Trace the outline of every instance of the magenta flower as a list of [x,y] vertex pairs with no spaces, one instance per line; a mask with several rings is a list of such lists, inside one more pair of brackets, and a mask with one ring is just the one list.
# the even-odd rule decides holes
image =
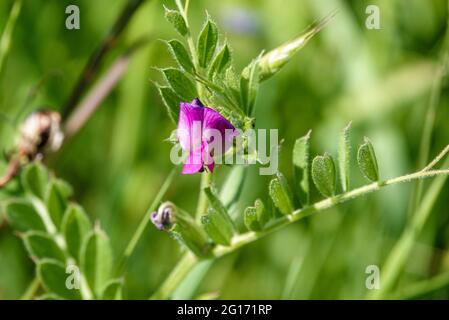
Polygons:
[[181,146],[184,151],[188,152],[188,156],[185,161],[182,174],[191,174],[203,171],[206,166],[212,172],[215,164],[214,160],[214,156],[218,156],[226,152],[231,146],[234,138],[238,133],[234,126],[218,112],[211,108],[203,106],[199,99],[195,99],[190,103],[180,102],[180,111],[177,134]]

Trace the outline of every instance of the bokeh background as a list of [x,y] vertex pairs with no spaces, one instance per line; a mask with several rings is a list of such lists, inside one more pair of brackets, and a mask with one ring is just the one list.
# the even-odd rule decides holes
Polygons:
[[[328,151],[336,157],[337,133],[352,119],[353,158],[357,146],[365,135],[370,137],[377,151],[381,175],[385,178],[402,175],[416,169],[422,130],[446,28],[447,1],[397,0],[355,1],[331,0],[191,0],[190,18],[193,29],[198,31],[208,11],[231,44],[237,69],[242,68],[263,49],[273,48],[294,37],[314,21],[337,9],[340,13],[279,74],[262,84],[256,104],[257,128],[277,128],[283,140],[280,169],[290,180],[292,176],[291,150],[295,140],[312,128],[312,153],[316,154]],[[127,28],[119,44],[108,56],[98,74],[102,74],[116,57],[136,39],[148,33],[154,40],[134,54],[124,78],[85,126],[60,152],[46,161],[55,174],[73,184],[75,192],[74,200],[83,205],[92,219],[99,221],[111,238],[116,258],[120,255],[140,220],[171,168],[169,153],[171,145],[166,140],[174,128],[152,82],[160,77],[153,67],[174,65],[165,47],[159,40],[179,37],[164,18],[163,4],[173,8],[174,2],[153,0],[142,6]],[[411,215],[408,208],[412,184],[401,184],[350,202],[287,227],[197,271],[204,278],[198,287],[191,288],[192,297],[212,292],[229,299],[256,299],[363,298],[367,294],[365,269],[369,265],[381,266]],[[3,115],[13,119],[22,109],[30,90],[43,80],[35,97],[22,114],[44,106],[59,110],[67,99],[88,58],[114,21],[126,1],[90,0],[34,0],[24,2],[13,35],[10,51],[0,76],[0,151],[9,152],[13,147],[17,130]],[[441,192],[428,221],[408,259],[397,287],[401,289],[449,270],[449,191],[447,185]],[[181,256],[180,246],[165,234],[149,226],[130,262],[126,277],[126,298],[146,299],[165,278]],[[0,223],[0,299],[15,299],[20,297],[34,276],[34,267],[20,240],[5,223]],[[195,209],[200,177],[178,175],[165,197],[190,211]],[[449,114],[447,89],[444,81],[429,154],[434,155],[449,142]],[[257,167],[250,167],[240,199],[240,208],[250,205],[258,196],[266,200],[269,177],[259,176]],[[68,4],[77,4],[81,12],[81,30],[67,30],[65,9]],[[381,30],[368,30],[365,26],[366,8],[371,3],[380,7]],[[0,5],[0,33],[4,28],[13,1],[1,0]],[[449,298],[449,283],[424,298]],[[366,182],[352,162],[352,187]],[[220,166],[217,170],[217,186],[231,169]],[[4,171],[5,159],[1,159],[0,170]],[[5,191],[0,191],[0,199],[7,197]],[[7,189],[14,190],[14,182]]]

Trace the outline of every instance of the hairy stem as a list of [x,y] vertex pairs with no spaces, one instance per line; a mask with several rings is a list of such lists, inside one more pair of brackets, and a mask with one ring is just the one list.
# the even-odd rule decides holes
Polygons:
[[[427,220],[442,188],[447,178],[447,175],[437,177],[430,186],[426,194],[423,198],[419,207],[412,219],[391,251],[382,268],[381,277],[382,284],[379,290],[373,291],[368,297],[372,299],[378,299],[387,297],[396,283],[411,251],[416,240]],[[445,161],[444,166],[449,166],[449,158]]]
[[[446,25],[445,42],[441,54],[439,65],[431,88],[429,106],[425,116],[425,120],[421,139],[418,160],[418,167],[424,166],[428,159],[433,129],[434,127],[436,115],[440,100],[444,77],[447,75],[447,67],[449,60],[449,20],[447,20]],[[409,213],[412,214],[417,208],[422,196],[423,186],[422,181],[418,181],[414,186],[411,199]],[[449,12],[449,0],[447,3],[447,9]]]
[[[421,171],[399,177],[373,183],[358,188],[342,194],[334,196],[318,202],[312,205],[296,210],[289,215],[284,216],[275,220],[267,226],[267,228],[260,232],[255,232],[251,231],[243,234],[235,235],[231,242],[231,246],[225,246],[219,245],[214,248],[212,258],[218,258],[232,252],[273,232],[294,222],[322,211],[347,201],[381,189],[387,186],[395,185],[401,183],[438,176],[445,176],[449,175],[449,169],[441,170]],[[168,299],[183,278],[181,275],[186,275],[200,260],[186,257],[192,253],[187,253],[178,264],[156,293],[150,298],[159,299]]]

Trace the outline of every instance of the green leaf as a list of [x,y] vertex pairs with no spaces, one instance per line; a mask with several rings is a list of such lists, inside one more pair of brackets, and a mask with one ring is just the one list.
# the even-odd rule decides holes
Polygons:
[[7,219],[14,229],[24,232],[32,230],[36,230],[45,231],[46,229],[45,225],[39,214],[29,202],[25,200],[14,200],[6,203],[6,211]]
[[206,22],[199,36],[197,46],[198,55],[199,63],[201,67],[207,67],[209,63],[214,55],[218,40],[218,31],[217,27],[213,21],[208,17]]
[[221,218],[223,221],[223,227],[225,227],[231,231],[231,234],[233,234],[235,230],[235,227],[233,222],[225,207],[219,199],[215,194],[210,188],[205,188],[204,191],[209,201],[210,205],[214,210]]
[[257,63],[258,59],[254,59],[243,71],[240,78],[240,100],[241,104],[247,115],[252,115],[253,109],[256,99],[259,84],[258,77],[259,68]]
[[178,95],[185,101],[191,101],[198,96],[195,85],[185,74],[184,72],[178,69],[172,68],[166,68],[161,70],[167,82],[177,95]]
[[91,225],[89,220],[86,214],[83,209],[79,206],[75,205],[70,205],[67,209],[64,215],[61,226],[61,232],[65,239],[67,245],[67,249],[70,255],[78,261],[80,261],[80,251],[83,240],[90,231],[91,229]]
[[279,172],[275,178],[270,181],[269,188],[269,194],[274,204],[279,210],[282,214],[287,215],[291,214],[294,210],[291,195],[291,191],[289,186],[284,176]]
[[182,245],[184,246],[197,256],[199,257],[203,257],[209,253],[210,245],[209,246],[207,235],[204,231],[199,225],[192,221],[193,223],[189,225],[181,224],[177,223],[169,232],[172,237]]
[[28,192],[41,199],[44,199],[46,187],[49,179],[48,174],[46,170],[42,165],[37,163],[38,162],[34,162],[27,166],[26,166],[21,175],[22,184],[26,192]]
[[247,171],[245,166],[233,166],[231,172],[227,176],[226,180],[221,188],[220,195],[220,200],[223,204],[228,209],[237,202],[241,194],[243,187]]
[[113,261],[109,238],[107,236],[101,229],[95,229],[84,240],[81,251],[81,267],[82,273],[85,277],[89,286],[96,295],[98,297],[100,297],[103,289],[111,276],[112,266]]
[[175,60],[176,60],[181,68],[190,73],[194,73],[194,68],[191,57],[190,56],[188,52],[184,46],[179,40],[174,39],[166,42],[170,52]]
[[166,106],[167,112],[171,120],[175,123],[176,123],[179,115],[179,108],[181,100],[181,99],[170,87],[157,85],[158,90],[161,97],[165,106]]
[[256,209],[253,207],[247,207],[244,212],[244,223],[248,230],[253,231],[261,231],[262,227],[259,222],[257,218]]
[[201,217],[201,222],[205,231],[212,240],[217,244],[228,246],[230,245],[233,234],[232,230],[230,230],[221,215],[217,213],[214,209],[209,209],[208,214]]
[[121,300],[122,298],[123,280],[121,279],[112,279],[107,282],[101,296],[102,301],[103,300]]
[[227,68],[231,65],[231,61],[232,59],[230,50],[228,45],[224,44],[223,46],[215,57],[213,61],[209,70],[209,78],[213,78],[214,74],[224,74]]
[[185,20],[179,11],[169,9],[164,6],[165,13],[165,17],[169,23],[171,23],[180,35],[185,36],[188,32],[188,30],[187,25]]
[[351,121],[342,131],[340,135],[339,142],[338,159],[340,178],[342,188],[343,192],[347,192],[349,190],[350,180],[350,139],[349,134],[350,136]]
[[73,194],[73,189],[71,185],[65,181],[61,179],[54,179],[54,181],[57,185],[59,190],[64,198],[66,199],[70,198]]
[[65,211],[67,207],[66,199],[58,184],[56,182],[52,182],[48,185],[45,199],[45,203],[48,211],[53,222],[55,226],[59,229]]
[[366,136],[363,143],[359,148],[358,152],[358,156],[357,158],[359,167],[363,174],[368,180],[373,181],[379,181],[379,172],[377,160],[374,149],[370,140]]
[[174,238],[183,245],[184,245],[196,255],[199,257],[205,256],[208,252],[210,247],[209,245],[207,236],[203,229],[193,218],[189,213],[177,207],[175,213],[175,218],[176,222],[172,229],[169,231],[172,237]]
[[313,159],[312,166],[312,176],[314,183],[318,190],[323,196],[328,197],[333,196],[335,193],[336,182],[335,167],[333,159],[327,152],[322,156],[318,156]]
[[66,283],[68,278],[71,274],[66,273],[66,270],[63,264],[58,261],[50,259],[43,259],[37,263],[37,273],[41,282],[45,288],[50,294],[54,294],[61,298],[68,299],[80,299],[81,297],[79,289],[69,289]]
[[265,210],[263,203],[260,199],[257,199],[254,206],[246,208],[244,214],[244,220],[245,226],[249,229],[247,230],[256,231],[261,231],[268,220],[268,217]]
[[309,156],[311,129],[306,135],[296,140],[293,150],[293,160],[295,179],[296,180],[299,198],[302,205],[308,205],[310,201],[309,174],[310,174],[309,163]]
[[52,236],[48,235],[48,234],[41,231],[30,231],[25,234],[23,238],[26,247],[30,255],[36,259],[41,260],[47,258],[53,259],[62,262],[60,263],[65,263],[65,255]]

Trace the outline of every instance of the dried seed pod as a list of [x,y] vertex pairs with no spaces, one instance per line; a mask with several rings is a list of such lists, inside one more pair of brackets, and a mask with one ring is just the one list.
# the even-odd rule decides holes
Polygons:
[[61,118],[59,113],[48,110],[42,110],[31,113],[24,121],[20,128],[20,135],[18,143],[18,148],[19,152],[27,156],[31,160],[45,151],[55,151],[59,149],[63,140],[63,134],[61,128]]

